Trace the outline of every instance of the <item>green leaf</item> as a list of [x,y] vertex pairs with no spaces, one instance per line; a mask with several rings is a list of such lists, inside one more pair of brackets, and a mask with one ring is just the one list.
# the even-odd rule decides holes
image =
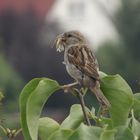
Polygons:
[[84,124],[81,124],[79,128],[72,134],[68,140],[114,140],[114,136],[116,132],[116,131],[115,129],[111,130],[106,130],[106,128],[102,128],[94,126],[88,126]]
[[111,104],[110,113],[111,118],[113,123],[113,126],[125,125],[127,123],[127,119],[131,108],[133,103],[133,96],[131,88],[129,86],[123,78],[119,75],[116,75],[112,76],[106,76],[103,78],[102,79],[101,88],[104,94],[107,98]]
[[106,118],[104,117],[100,119],[99,125],[104,126],[106,125],[107,127],[107,129],[113,129],[113,127],[112,120],[110,118]]
[[73,131],[69,129],[60,129],[56,131],[47,139],[50,140],[68,140],[69,136],[73,133]]
[[4,96],[2,92],[0,90],[0,102],[4,97]]
[[26,140],[31,140],[31,139],[27,125],[26,110],[27,102],[28,98],[33,91],[34,91],[38,84],[41,79],[42,78],[37,78],[32,80],[23,88],[23,89],[20,95],[20,102],[19,100],[20,104],[20,111],[21,115],[20,113],[21,121],[21,125],[23,134]]
[[132,113],[132,132],[138,137],[140,137],[140,122],[139,122],[135,119],[133,111],[132,111],[131,115]]
[[107,74],[101,71],[99,71],[99,73],[100,79],[101,79],[107,76]]
[[[76,104],[75,105],[71,105],[73,106],[71,107],[69,116],[62,122],[61,127],[61,128],[66,129],[76,129],[84,120],[83,112],[81,106],[82,105]],[[88,107],[87,110],[89,113]]]
[[37,140],[38,134],[39,118],[43,107],[45,103],[51,94],[53,94],[56,90],[60,89],[60,87],[58,83],[56,81],[45,78],[38,78],[31,80],[25,87],[22,91],[20,97],[20,105],[21,119],[21,123],[22,129],[25,139],[30,140]]
[[79,128],[72,134],[68,140],[99,140],[101,134],[103,129],[99,127],[88,126],[84,124],[81,124]]
[[140,93],[135,93],[134,96],[134,98],[140,101]]
[[59,129],[59,124],[57,122],[50,118],[46,117],[42,118],[40,118],[39,121],[39,136],[41,140],[47,140],[50,135]]
[[134,106],[133,104],[134,115],[139,121],[140,119],[140,93],[136,93],[135,95],[134,93]]
[[135,140],[135,138],[133,134],[129,128],[125,126],[121,126],[117,127],[118,130],[115,136],[115,140]]
[[79,128],[72,134],[68,140],[114,140],[114,136],[116,132],[116,131],[115,129],[111,130],[106,130],[106,128],[102,128],[94,126],[88,126],[84,124],[81,124]]
[[105,129],[101,134],[100,139],[101,140],[114,140],[115,132],[116,134],[116,129],[108,130]]

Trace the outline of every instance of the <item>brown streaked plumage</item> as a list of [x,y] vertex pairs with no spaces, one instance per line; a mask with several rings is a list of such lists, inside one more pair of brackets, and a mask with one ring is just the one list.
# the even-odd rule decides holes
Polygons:
[[58,36],[55,42],[55,44],[57,51],[62,52],[60,51],[64,51],[64,62],[67,71],[72,78],[79,82],[80,85],[88,88],[95,94],[99,102],[102,106],[110,107],[110,103],[109,102],[104,95],[100,89],[100,85],[99,80],[100,82],[98,71],[98,65],[97,60],[94,53],[90,49],[86,40],[82,34],[78,31],[71,31],[67,32]]
[[97,62],[95,60],[96,58],[95,57],[89,48],[87,48],[87,46],[85,44],[79,45],[80,44],[73,46],[69,48],[68,53],[68,58],[69,62],[77,67],[80,71],[85,73],[88,76],[99,81],[99,75],[97,70],[98,68]]

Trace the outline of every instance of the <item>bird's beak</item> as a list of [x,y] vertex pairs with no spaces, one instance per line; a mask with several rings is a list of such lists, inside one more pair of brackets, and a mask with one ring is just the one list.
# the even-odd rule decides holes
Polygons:
[[64,44],[63,40],[64,42],[64,37],[62,33],[61,35],[57,36],[55,41],[54,46],[55,46],[57,51],[59,52],[64,51]]

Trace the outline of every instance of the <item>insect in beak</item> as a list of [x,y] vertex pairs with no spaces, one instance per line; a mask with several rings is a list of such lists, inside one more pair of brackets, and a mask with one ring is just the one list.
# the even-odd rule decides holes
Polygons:
[[60,35],[56,38],[54,46],[55,46],[57,51],[60,52],[64,51],[64,45],[65,37],[64,39],[63,34]]

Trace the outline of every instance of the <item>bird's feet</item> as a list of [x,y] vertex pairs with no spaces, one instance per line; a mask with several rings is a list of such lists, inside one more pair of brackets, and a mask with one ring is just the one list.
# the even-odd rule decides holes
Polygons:
[[70,92],[71,92],[72,88],[80,83],[76,82],[75,82],[70,84],[64,85],[62,86],[62,90],[63,89],[65,93]]

